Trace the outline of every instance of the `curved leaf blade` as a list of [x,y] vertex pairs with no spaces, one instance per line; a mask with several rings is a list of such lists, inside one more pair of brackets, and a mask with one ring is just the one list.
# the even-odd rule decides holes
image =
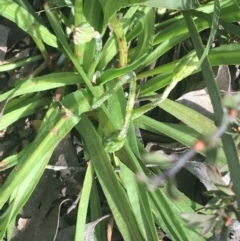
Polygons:
[[1,15],[10,20],[14,22],[23,30],[27,33],[36,38],[38,38],[42,40],[47,44],[55,48],[58,48],[57,39],[53,34],[51,34],[47,28],[38,22],[37,18],[30,14],[27,10],[11,0],[0,0],[0,11]]
[[109,157],[103,148],[102,141],[94,128],[91,123],[85,115],[83,115],[81,121],[76,127],[81,134],[84,138],[85,142],[87,148],[96,173],[98,177],[104,193],[107,199],[112,211],[113,215],[118,226],[123,236],[124,240],[129,241],[137,240],[136,241],[144,240],[136,224],[136,222],[129,204],[128,200],[126,199],[126,195],[117,179],[116,175],[114,172],[110,163]]
[[30,104],[25,104],[21,107],[17,108],[17,109],[3,115],[2,119],[0,123],[0,130],[2,130],[13,123],[21,118],[29,115],[35,112],[37,108],[43,107],[48,105],[50,102],[50,98],[43,98],[38,100],[28,103]]
[[136,69],[143,61],[146,57],[147,54],[144,54],[141,58],[128,65],[125,67],[113,69],[109,69],[104,72],[97,80],[98,84],[103,84],[113,79],[126,74],[131,71]]
[[63,86],[74,84],[78,84],[83,82],[81,76],[77,73],[61,72],[59,73],[55,73],[38,77],[19,81],[15,84],[15,88],[7,92],[0,95],[0,101],[1,101],[18,96],[23,94],[32,93],[40,91],[52,89]]

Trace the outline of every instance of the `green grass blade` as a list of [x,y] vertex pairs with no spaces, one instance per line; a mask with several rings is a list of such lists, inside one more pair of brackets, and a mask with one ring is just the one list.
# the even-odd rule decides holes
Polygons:
[[29,145],[23,149],[23,150],[18,153],[14,155],[12,155],[4,159],[0,162],[0,172],[10,168],[16,165],[21,158],[21,156],[26,150],[27,152],[27,148],[30,148],[30,145]]
[[[116,129],[118,129],[120,130],[123,124],[124,120],[125,111],[126,105],[126,99],[123,92],[122,88],[121,88],[113,94],[108,100],[108,106],[109,112],[112,117],[112,121],[115,123]],[[112,90],[116,84],[117,81],[113,81],[108,83],[107,84],[108,89]]]
[[202,134],[208,134],[212,132],[216,129],[216,126],[213,121],[194,110],[181,104],[176,102],[169,99],[167,99],[158,106],[170,114],[171,114],[187,125],[192,128],[196,131]]
[[11,222],[11,215],[14,209],[14,203],[11,203],[8,208],[5,212],[0,218],[0,239],[3,240],[4,236],[5,233],[8,227]]
[[214,40],[215,36],[216,33],[218,28],[218,24],[220,13],[220,5],[219,0],[214,0],[214,6],[213,17],[211,29],[211,32],[210,32],[208,41],[204,51],[199,61],[198,66],[200,66],[200,65],[205,57],[206,57],[211,47]]
[[[94,178],[91,191],[90,204],[90,211],[91,221],[94,221],[102,217],[103,216],[101,208],[99,195],[98,188],[97,183],[96,185],[96,181]],[[106,235],[104,222],[100,222],[95,228],[95,234],[96,240],[101,241],[106,241]]]
[[42,55],[36,55],[36,56],[25,58],[14,62],[14,61],[7,60],[5,61],[6,63],[0,66],[0,72],[8,71],[19,67],[25,66],[25,65],[33,63],[42,59],[43,58]]
[[103,34],[103,13],[101,7],[101,5],[99,1],[91,0],[87,0],[89,1],[84,1],[83,8],[83,12],[86,19],[95,30]]
[[125,187],[127,191],[128,197],[132,207],[135,217],[137,217],[137,222],[143,235],[145,240],[148,240],[157,241],[158,239],[154,222],[148,198],[148,195],[145,187],[138,183],[137,182],[135,174],[124,165],[125,164],[120,163],[121,177],[123,178],[123,182]]
[[46,108],[49,104],[51,100],[50,98],[42,98],[35,101],[33,101],[29,100],[29,103],[25,103],[20,107],[8,113],[4,114],[0,123],[0,130],[2,130],[10,125],[16,121],[20,118],[24,117],[36,112],[36,109],[41,108]]
[[37,18],[31,14],[24,8],[15,3],[14,1],[10,0],[0,0],[0,11],[1,15],[10,20],[14,22],[22,29],[27,33],[36,38],[38,38],[42,40],[47,44],[55,48],[58,48],[57,39],[54,35],[50,33],[48,29],[40,23],[39,22]]
[[90,91],[94,96],[94,92],[93,87],[90,80],[85,73],[80,65],[77,58],[74,56],[73,52],[70,47],[66,37],[64,33],[58,20],[55,15],[50,8],[49,4],[45,2],[44,7],[44,8],[46,11],[47,16],[52,27],[57,36],[60,43],[61,43],[62,47],[69,58],[73,63],[76,69],[79,73]]
[[[153,208],[156,209],[157,216],[160,216],[162,220],[162,224],[163,222],[166,229],[167,230],[165,230],[172,240],[186,241],[190,241],[194,240],[203,241],[205,240],[198,232],[194,230],[184,222],[180,214],[183,212],[186,212],[193,213],[193,210],[187,205],[186,205],[184,201],[174,200],[170,199],[167,195],[167,194],[166,190],[162,191],[163,190],[159,189],[154,192],[149,192],[149,196],[153,204]],[[182,199],[185,200],[186,196],[185,198],[183,194]]]
[[[125,96],[121,88],[120,90],[114,93],[108,100],[108,105],[110,116],[112,117],[112,121],[115,125],[115,130],[120,130],[123,126],[126,107],[127,104]],[[139,152],[136,140],[136,135],[134,126],[131,121],[128,131],[127,136],[127,140],[135,154]],[[110,89],[114,87],[115,83],[111,82],[107,84]],[[105,120],[101,122],[105,123]],[[113,130],[109,130],[107,131],[111,131]]]
[[137,68],[142,62],[146,57],[146,54],[144,54],[141,58],[137,60],[130,64],[129,64],[125,67],[113,69],[106,70],[97,80],[98,84],[103,84],[113,79],[126,74],[131,71]]
[[67,73],[62,72],[60,73],[53,73],[48,75],[40,76],[42,77],[31,78],[24,80],[19,81],[15,84],[15,88],[7,92],[0,95],[0,101],[1,101],[18,96],[24,94],[37,92],[45,90],[53,89],[59,87],[68,85],[75,84],[83,83],[83,81],[78,73],[71,73],[67,72]]
[[[240,34],[240,28],[239,26],[227,21],[223,20],[224,19],[219,19],[219,25],[221,25],[224,29],[226,31],[229,33],[234,34],[234,35],[239,36]],[[199,18],[201,18],[210,23],[212,21],[212,17],[211,15],[204,12],[202,12],[195,10],[193,10],[191,11],[192,15],[193,15]]]
[[[15,221],[16,216],[18,215],[24,205],[27,201],[34,190],[40,179],[51,156],[54,149],[53,147],[49,152],[44,155],[42,155],[41,160],[33,166],[32,165],[31,169],[32,170],[27,173],[25,173],[25,176],[21,184],[11,191],[10,195],[11,195],[9,202],[13,205],[9,207],[8,208],[4,214],[7,215],[7,219],[5,215],[0,217],[4,219],[4,224],[0,229],[0,239],[2,239],[4,234],[7,229],[10,222]],[[7,178],[9,179],[8,180],[12,179],[12,173],[11,176]],[[10,209],[10,211],[7,210]]]
[[[153,44],[157,45],[170,39],[179,35],[185,34],[188,33],[187,37],[189,37],[189,34],[188,29],[183,18],[177,17],[170,23],[172,24],[166,24],[165,28],[157,33],[155,36]],[[221,2],[221,19],[222,19],[230,23],[230,22],[234,22],[238,21],[240,14],[238,10],[238,7],[232,2],[228,0],[224,0],[222,1]],[[198,30],[198,32],[200,32],[205,29],[211,27],[209,26],[210,21],[197,18],[195,21],[196,26]],[[213,1],[212,1],[207,4],[197,9],[198,11],[210,14],[214,11],[212,11],[213,7]],[[228,13],[231,12],[231,14]]]
[[[175,21],[159,32],[154,38],[153,45],[158,45],[154,50],[143,63],[144,66],[149,65],[154,61],[163,55],[165,52],[179,43],[185,40],[189,37],[189,32],[183,19],[176,18]],[[240,14],[235,4],[230,1],[221,1],[221,18],[228,22],[236,22],[240,18]],[[209,27],[209,23],[201,19],[196,19],[195,23],[199,32]],[[208,5],[204,5],[204,8],[199,8],[199,11],[203,11],[207,13],[212,12],[212,8],[213,6],[212,2],[209,2]],[[231,14],[228,13],[231,12]]]
[[[138,75],[137,78],[138,79],[158,74],[160,74],[148,80],[143,86],[141,92],[141,96],[143,96],[151,94],[156,91],[166,86],[171,82],[174,68],[178,61],[182,60],[178,60],[165,65],[161,66],[149,71],[144,72]],[[227,65],[233,65],[240,64],[239,53],[240,55],[240,45],[238,44],[230,44],[228,45],[223,45],[214,49],[210,50],[208,58],[212,66]],[[199,67],[194,73],[200,72],[200,68]]]
[[178,35],[176,35],[176,32],[172,32],[170,38],[160,44],[150,53],[146,59],[143,64],[143,66],[145,66],[149,65],[161,56],[176,45],[182,42],[186,39],[187,39],[189,34],[187,33],[182,34]]
[[135,218],[134,217],[125,194],[116,177],[116,175],[113,170],[108,156],[105,151],[102,145],[102,142],[96,131],[87,117],[83,116],[80,122],[76,127],[86,141],[86,146],[87,148],[96,173],[105,195],[107,199],[118,227],[123,236],[124,240],[128,241],[139,240],[137,241],[143,240],[138,227],[137,227]]
[[[180,239],[186,236],[181,233],[186,233],[190,235],[190,237],[199,237],[199,235],[192,232],[190,227],[186,226],[182,219],[180,214],[183,212],[193,212],[193,208],[201,208],[198,204],[194,203],[189,199],[177,190],[177,195],[179,195],[181,201],[177,200],[173,200],[167,196],[167,191],[164,187],[154,192],[148,192],[149,200],[151,207],[151,211],[156,217],[156,213],[161,218],[155,221],[161,228],[171,234],[171,231],[174,232],[174,237],[178,237],[173,240],[182,240]],[[135,168],[134,172],[140,172],[145,171],[145,173],[149,173],[149,170],[144,167],[146,166],[141,166],[142,162],[136,159],[128,145],[125,145],[117,154],[120,160],[125,160],[124,165],[129,166],[131,160],[131,165],[135,165],[136,170]],[[145,194],[141,192],[146,192],[145,187],[139,187],[139,191],[136,198],[141,198],[145,203]],[[173,129],[172,133],[176,133],[176,131],[180,138],[186,130],[179,131],[175,126],[175,128],[170,126],[169,130],[171,128]],[[129,182],[122,184],[128,189],[128,185],[133,185],[130,181],[131,177],[128,177],[126,172],[123,181],[125,177]],[[163,124],[153,120],[154,122],[149,123],[150,127],[156,128],[156,130],[159,130],[157,124]],[[152,195],[156,195],[157,205],[158,206],[152,205]],[[133,194],[133,197],[129,197],[130,200],[132,198],[131,202],[135,201],[135,194],[129,192],[129,196]],[[146,208],[146,218],[151,218],[147,215],[150,215],[147,206]],[[164,198],[164,203],[168,206],[162,206],[161,201]],[[192,132],[189,137],[185,136],[187,141],[192,137]],[[142,123],[146,126],[148,123]],[[136,209],[139,204],[136,204]],[[171,209],[175,210],[172,213]],[[177,225],[173,228],[172,225]],[[151,228],[156,228],[154,227],[148,227]],[[157,125],[154,127],[155,123]]]
[[94,172],[93,171],[93,167],[91,161],[88,164],[88,165],[84,180],[83,187],[80,194],[79,195],[81,196],[80,199],[77,216],[77,220],[75,237],[75,241],[80,241],[84,240],[84,234],[86,219],[88,209],[89,199],[91,191],[92,184],[94,176],[93,177]]
[[[144,54],[148,53],[150,48],[152,47],[152,43],[154,32],[154,25],[155,19],[154,10],[155,9],[146,7],[142,9],[143,13],[144,13],[143,16],[140,16],[138,21],[141,21],[143,25],[143,31],[139,34],[138,39],[137,46],[134,51],[135,52],[133,57],[131,58],[134,60],[141,58]],[[141,14],[141,9],[139,11]]]
[[27,174],[31,172],[32,167],[37,162],[41,163],[43,161],[42,157],[42,153],[47,153],[54,148],[59,141],[66,136],[73,127],[77,124],[80,119],[81,113],[90,109],[90,106],[86,97],[82,92],[78,91],[69,95],[64,99],[62,103],[65,108],[62,108],[59,112],[58,108],[57,103],[53,103],[48,112],[47,117],[44,123],[41,127],[36,138],[29,148],[22,152],[19,159],[16,167],[18,171],[12,171],[11,178],[8,178],[0,190],[1,199],[0,200],[0,210],[4,204],[8,199],[11,192],[15,187],[21,184]]
[[146,2],[145,5],[157,8],[177,9],[187,10],[196,8],[200,6],[199,1],[197,0],[192,0],[174,1],[156,0],[150,0]]
[[[163,134],[168,136],[188,147],[191,148],[196,141],[197,141],[200,136],[200,134],[196,131],[189,127],[185,125],[175,124],[166,123],[162,123],[150,118],[145,116],[142,116],[137,119],[134,120],[134,124],[142,129],[158,134]],[[222,166],[226,164],[226,158],[224,154],[223,150],[220,149],[218,155],[218,163],[221,167]],[[206,156],[206,152],[199,152],[203,155]]]
[[26,9],[28,12],[29,13],[33,16],[34,16],[34,17],[39,23],[44,24],[43,20],[35,13],[35,11],[32,6],[29,2],[28,0],[15,0],[14,2],[18,4],[22,7]]
[[[83,9],[83,0],[76,0],[75,3],[74,12],[75,10],[74,19],[74,26],[77,27],[84,22]],[[82,61],[83,56],[83,52],[84,46],[79,44],[74,44],[74,54],[79,63],[83,62]]]
[[[234,143],[233,138],[229,135],[225,134],[220,138],[222,139],[223,147],[228,163],[230,174],[231,179],[233,183],[233,191],[235,192],[238,205],[240,207],[240,190],[238,186],[240,179],[240,165],[236,147]],[[220,96],[210,64],[207,57],[203,62],[201,66],[204,78],[213,107],[216,121],[216,122],[220,127],[223,116],[223,110],[221,104],[221,100]],[[197,54],[199,58],[203,52],[203,48],[201,40],[191,16],[187,11],[183,13],[186,23],[188,26],[195,49]],[[240,217],[237,218],[240,219]]]
[[[90,105],[88,103],[88,99],[79,91],[66,96],[62,103],[66,107],[59,111],[58,109],[57,103],[53,103],[50,108],[36,138],[33,143],[23,150],[20,154],[14,156],[19,158],[16,166],[0,190],[1,199],[0,202],[0,209],[7,202],[10,196],[9,204],[16,199],[12,192],[18,186],[23,190],[18,200],[18,204],[15,209],[15,213],[11,214],[11,218],[7,219],[9,223],[13,219],[14,219],[31,194],[45,168],[53,150],[58,142],[69,133],[69,132],[79,121],[81,113],[90,109]],[[24,190],[25,184],[25,180],[28,180],[27,184],[32,186],[29,187]],[[4,236],[5,230],[0,230],[0,236]],[[45,156],[41,154],[45,152]]]
[[[179,237],[173,240],[182,240],[180,239],[186,236],[181,233],[188,233],[192,237],[199,237],[199,235],[192,232],[190,227],[186,226],[182,219],[180,214],[183,212],[193,212],[193,208],[199,208],[200,206],[193,202],[177,190],[177,195],[179,195],[181,201],[177,200],[173,200],[167,196],[167,190],[164,188],[162,188],[153,193],[149,192],[148,194],[150,199],[149,200],[151,207],[151,213],[154,212],[160,214],[161,218],[165,217],[160,223],[159,219],[156,223],[158,223],[160,227],[169,227],[169,229],[165,228],[164,231],[169,231],[166,233],[171,233],[170,231],[173,231],[175,236],[173,237]],[[139,171],[142,172],[143,170],[149,173],[149,171],[145,167],[141,167],[141,161],[137,160],[136,159],[128,145],[125,145],[117,154],[120,160],[129,160],[124,162],[125,166],[129,166],[131,160],[133,165],[138,169],[133,172]],[[136,208],[135,212],[137,213],[138,209],[138,204],[136,200],[140,198],[144,204],[146,200],[145,192],[146,192],[145,188],[138,186],[139,193],[135,194],[136,190],[134,193],[130,193],[132,183],[130,182],[131,178],[127,175],[130,170],[120,175],[124,175],[123,184],[128,191],[128,186],[130,186],[129,191],[129,198],[131,203],[136,202]],[[152,197],[151,195],[156,193],[157,197],[156,198],[158,201],[157,208],[161,210],[156,211],[156,206],[152,206]],[[186,130],[179,131],[176,127],[172,127],[173,129],[172,133],[176,133],[176,131],[180,138]],[[146,219],[150,218],[151,214],[150,214],[147,206],[145,211]],[[149,126],[154,128],[154,123],[159,124],[163,124],[153,120],[154,122],[149,123]],[[160,203],[163,198],[164,202],[167,206],[167,208]],[[174,216],[171,211],[172,207],[174,210]],[[189,139],[189,137],[185,136],[187,142]],[[149,230],[154,227],[149,226]],[[155,129],[159,130],[158,125]],[[124,179],[129,180],[125,183]],[[177,225],[173,228],[172,225]],[[142,210],[144,213],[144,206]],[[139,219],[142,218],[138,215]],[[122,170],[122,163],[121,165],[120,165]],[[189,136],[191,137],[192,133]],[[134,178],[134,175],[131,177]],[[191,240],[191,238],[188,239]]]

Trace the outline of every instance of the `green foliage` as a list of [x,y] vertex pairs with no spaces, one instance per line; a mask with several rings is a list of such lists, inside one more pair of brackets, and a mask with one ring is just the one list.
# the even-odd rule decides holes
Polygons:
[[199,1],[197,0],[191,0],[177,1],[173,1],[155,0],[150,0],[146,2],[145,5],[157,8],[177,9],[185,10],[194,9],[200,6]]
[[56,36],[50,33],[50,31],[42,24],[41,24],[36,16],[29,13],[27,10],[20,6],[18,4],[11,0],[6,0],[8,1],[1,1],[1,5],[0,9],[1,15],[14,22],[22,29],[26,32],[32,36],[40,39],[44,41],[49,45],[56,48],[58,47],[57,40]]
[[[218,126],[223,126],[222,121],[226,115],[223,111],[220,95],[210,66],[240,64],[240,43],[227,44],[209,50],[218,31],[218,20],[227,35],[240,36],[239,26],[233,25],[240,20],[239,1],[221,0],[221,16],[219,16],[219,2],[215,0],[199,6],[198,1],[162,1],[126,0],[50,1],[44,4],[44,9],[48,22],[45,26],[36,15],[27,10],[26,5],[9,0],[0,0],[0,14],[12,21],[33,38],[42,56],[32,57],[0,66],[1,72],[44,59],[38,70],[44,66],[50,73],[38,76],[37,71],[31,77],[17,82],[14,88],[0,95],[0,101],[8,101],[0,124],[0,131],[8,127],[20,118],[31,114],[40,108],[46,110],[46,114],[36,137],[32,143],[18,153],[8,157],[0,163],[0,171],[15,166],[0,190],[0,209],[7,204],[6,208],[0,218],[0,240],[4,237],[8,229],[15,221],[16,217],[33,192],[57,144],[75,127],[83,139],[85,153],[89,160],[78,211],[77,229],[75,240],[84,240],[84,226],[90,205],[90,211],[101,216],[101,208],[96,185],[95,174],[119,229],[125,241],[142,240],[158,241],[156,226],[161,227],[172,240],[207,240],[200,233],[200,228],[206,228],[210,233],[218,216],[211,214],[201,216],[202,223],[198,225],[188,226],[182,218],[182,213],[190,213],[184,219],[197,218],[195,211],[202,206],[194,202],[177,190],[173,191],[181,200],[176,200],[169,196],[168,185],[150,192],[146,186],[136,180],[136,173],[143,173],[147,176],[161,174],[159,170],[146,167],[142,157],[146,152],[136,136],[134,128],[139,127],[150,132],[167,136],[193,149],[194,144],[200,137],[215,131],[217,127],[213,121],[193,110],[167,98],[177,83],[181,82],[187,77],[202,70],[207,88],[213,105]],[[225,129],[218,138],[222,136],[217,155],[217,166],[222,167],[228,165],[233,186],[233,191],[228,187],[223,187],[217,171],[210,169],[209,174],[219,189],[213,196],[224,201],[228,194],[233,201],[235,192],[238,205],[240,207],[240,191],[238,187],[240,170],[236,149],[231,136],[226,134]],[[145,97],[152,102],[132,110],[124,94],[125,88],[130,82],[129,72],[134,72],[135,81],[148,79],[137,91],[137,98]],[[170,50],[191,37],[194,46],[194,50],[158,66],[159,60]],[[186,124],[163,123],[143,114],[156,105]],[[104,146],[103,140],[113,141],[113,133],[117,133],[124,127],[125,133],[114,153],[109,153]],[[205,52],[199,35],[201,31],[209,29],[212,22],[212,27]],[[60,99],[47,97],[45,93],[57,88],[63,88]],[[234,99],[225,99],[224,105],[238,110],[239,100],[238,96]],[[158,16],[156,8],[178,9],[175,17],[171,18],[172,11],[167,10],[164,17]],[[156,92],[162,92],[167,85],[167,91],[161,101],[156,101]],[[96,240],[105,240],[103,229],[95,235]],[[62,5],[70,9],[70,16],[65,16],[61,9]],[[57,65],[51,62],[50,53],[57,55]],[[205,156],[209,155],[207,149],[195,150]],[[82,36],[71,37],[71,33],[77,34],[81,32]],[[72,92],[68,86],[76,86],[76,91]],[[114,172],[115,167],[121,170],[120,174]],[[133,96],[130,90],[131,102],[135,96],[135,89]],[[73,69],[65,70],[70,65]],[[208,222],[207,228],[202,224]],[[240,216],[235,211],[234,216]],[[92,120],[93,115],[96,125]]]

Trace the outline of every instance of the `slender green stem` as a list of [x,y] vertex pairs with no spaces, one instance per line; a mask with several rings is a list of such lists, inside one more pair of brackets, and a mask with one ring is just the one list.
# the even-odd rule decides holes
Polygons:
[[[224,134],[221,139],[222,139],[223,147],[226,157],[228,164],[231,179],[233,183],[233,190],[235,193],[237,202],[239,208],[240,206],[240,191],[239,187],[240,179],[240,165],[238,157],[236,148],[232,137],[228,134]],[[223,111],[221,103],[221,99],[220,95],[215,79],[212,69],[209,62],[208,57],[206,57],[203,61],[201,65],[202,71],[204,78],[213,107],[216,121],[217,125],[220,126],[223,118]],[[195,24],[189,11],[182,11],[184,18],[189,29],[190,34],[196,51],[199,59],[200,59],[204,51],[204,48],[200,37]],[[240,215],[237,216],[238,220],[240,220]]]
[[93,110],[101,106],[104,102],[105,101],[109,98],[120,88],[127,82],[127,80],[131,79],[133,77],[133,73],[132,75],[131,72],[119,78],[119,80],[115,86],[111,89],[107,91],[101,96],[95,100],[91,108]]
[[74,27],[74,26],[70,20],[70,19],[65,16],[66,15],[62,13],[64,12],[60,12],[59,15],[59,20],[70,29],[73,31]]
[[124,123],[120,131],[116,131],[112,132],[105,138],[104,139],[103,143],[106,151],[109,152],[113,152],[117,151],[124,145],[125,141],[125,140],[132,116],[132,112],[134,105],[135,98],[136,92],[136,74],[132,71],[127,74],[127,75],[122,77],[126,78],[130,78],[130,85],[128,102],[127,102],[125,118]]
[[36,68],[28,77],[28,78],[32,78],[35,77],[45,69],[46,69],[46,62],[44,62]]
[[129,73],[129,76],[131,80],[130,85],[129,92],[128,103],[127,101],[126,112],[125,117],[124,124],[119,134],[118,138],[121,139],[125,138],[127,134],[128,128],[130,124],[131,116],[132,118],[132,113],[134,105],[136,93],[136,76],[134,72],[133,71]]
[[219,22],[220,12],[220,4],[219,0],[214,0],[214,5],[213,18],[211,28],[211,32],[210,32],[208,41],[204,51],[199,61],[199,67],[203,60],[207,55],[211,47],[215,37],[215,35],[217,31]]
[[42,40],[34,37],[32,37],[41,53],[42,53],[42,55],[49,70],[51,70],[51,64],[52,62],[48,52],[44,45]]
[[93,181],[94,179],[94,172],[93,165],[90,160],[90,163],[89,161],[87,169],[86,174],[84,180],[83,187],[80,192],[79,195],[78,200],[80,200],[78,210],[77,216],[77,220],[75,238],[74,240],[76,241],[80,240],[84,240],[84,233],[86,220],[89,202],[90,195]]
[[151,110],[157,106],[167,98],[171,91],[176,85],[179,81],[177,80],[173,80],[167,87],[164,91],[162,95],[158,95],[160,96],[152,101],[154,102],[145,105],[135,110],[132,118],[135,119],[139,117],[145,113]]
[[117,39],[118,44],[119,48],[119,67],[123,67],[127,65],[128,51],[127,47],[127,43],[124,32],[122,28],[122,26],[116,15],[113,15],[109,21],[110,21],[110,24],[113,29],[114,32]]
[[[75,27],[79,26],[83,21],[83,0],[76,0],[75,3],[75,18],[74,23]],[[82,45],[75,44],[74,49],[74,53],[80,64],[81,60],[82,56],[83,56],[83,52]]]
[[[211,99],[215,115],[216,123],[217,121],[218,126],[221,125],[222,120],[223,116],[223,110],[221,104],[221,99],[220,95],[215,79],[211,66],[209,62],[208,58],[207,56],[201,65],[202,71],[204,75],[206,86],[208,88],[208,92]],[[190,34],[198,57],[201,58],[204,48],[200,37],[195,24],[192,19],[191,14],[189,11],[182,11],[182,13],[185,19],[187,25],[189,29]]]
[[165,73],[171,73],[173,70],[176,64],[179,60],[175,60],[177,61],[173,61],[164,65],[156,67],[153,69],[147,70],[138,74],[137,76],[137,80],[138,80],[148,77]]

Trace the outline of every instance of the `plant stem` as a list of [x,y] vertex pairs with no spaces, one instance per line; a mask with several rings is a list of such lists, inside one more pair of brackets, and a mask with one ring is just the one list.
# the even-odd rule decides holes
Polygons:
[[[76,27],[82,23],[83,21],[82,17],[83,15],[82,8],[83,4],[83,0],[76,0],[75,3],[75,18],[74,22],[75,27]],[[82,45],[79,45],[75,44],[74,49],[74,54],[79,61],[80,64],[81,60],[83,54]]]
[[35,77],[43,71],[46,67],[46,62],[44,62],[36,68],[28,77],[28,78],[32,78]]
[[41,53],[45,61],[46,65],[50,71],[52,68],[52,62],[48,52],[43,43],[42,40],[38,39],[39,38],[32,37]]
[[127,43],[124,32],[121,25],[119,20],[118,19],[116,15],[113,15],[109,21],[110,21],[110,24],[113,29],[114,32],[116,36],[119,48],[119,67],[123,67],[127,65],[128,51],[127,47]]
[[126,112],[125,117],[124,124],[120,132],[118,137],[119,139],[123,139],[126,137],[129,125],[130,125],[134,104],[136,93],[136,76],[134,72],[133,71],[129,73],[130,79],[131,79],[130,83],[129,94],[128,100],[126,108]]

